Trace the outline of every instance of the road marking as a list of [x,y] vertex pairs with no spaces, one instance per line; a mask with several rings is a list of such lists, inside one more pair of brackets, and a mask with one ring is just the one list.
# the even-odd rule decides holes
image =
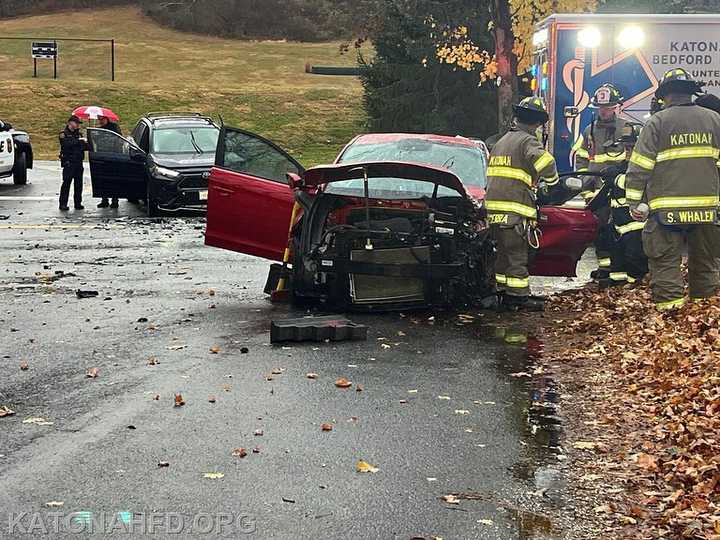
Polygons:
[[0,196],[0,201],[50,201],[54,200],[58,197],[52,196]]
[[22,225],[0,225],[0,229],[115,229],[124,228],[124,226],[118,225],[102,225],[98,224],[94,225],[90,224],[67,224],[53,225],[31,224],[26,224]]

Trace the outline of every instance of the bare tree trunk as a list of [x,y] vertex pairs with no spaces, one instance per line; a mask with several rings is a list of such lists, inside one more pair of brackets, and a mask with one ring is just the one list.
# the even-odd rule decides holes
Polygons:
[[494,29],[496,61],[498,70],[499,84],[497,95],[498,99],[498,128],[501,133],[508,128],[512,119],[512,105],[516,102],[518,94],[517,69],[518,60],[513,52],[514,42],[514,35],[512,29],[512,23],[509,0],[494,0],[495,10],[495,24]]

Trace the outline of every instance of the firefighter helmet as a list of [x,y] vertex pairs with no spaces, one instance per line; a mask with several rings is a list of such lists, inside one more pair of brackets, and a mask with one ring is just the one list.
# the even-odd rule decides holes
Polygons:
[[522,121],[528,123],[546,123],[549,119],[549,115],[542,99],[533,96],[522,99],[519,104],[513,106],[513,109],[517,117]]
[[668,71],[664,74],[655,93],[656,98],[661,99],[671,93],[677,93],[691,95],[699,93],[703,85],[691,78],[687,71],[681,68],[677,68]]
[[623,97],[620,91],[612,84],[606,83],[599,87],[595,92],[591,100],[591,105],[594,107],[613,107],[617,105],[621,105],[623,102]]

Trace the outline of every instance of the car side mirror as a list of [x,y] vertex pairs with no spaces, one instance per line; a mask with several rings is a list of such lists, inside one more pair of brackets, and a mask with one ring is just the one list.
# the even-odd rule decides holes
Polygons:
[[288,172],[286,176],[289,187],[293,190],[299,190],[302,186],[303,182],[301,176],[295,173]]
[[145,153],[141,150],[137,148],[131,147],[130,150],[130,159],[135,162],[145,162],[146,158],[146,157]]
[[569,119],[573,119],[578,117],[580,114],[579,108],[574,106],[566,106],[564,109],[564,117]]
[[581,178],[575,177],[567,177],[563,179],[564,186],[567,190],[573,192],[580,192],[583,187],[583,182]]

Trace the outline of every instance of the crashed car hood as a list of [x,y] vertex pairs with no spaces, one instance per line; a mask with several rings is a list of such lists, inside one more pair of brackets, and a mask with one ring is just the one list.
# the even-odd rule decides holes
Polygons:
[[305,171],[303,178],[304,186],[311,187],[334,182],[363,178],[363,169],[367,169],[369,178],[378,177],[388,177],[429,182],[450,188],[466,197],[466,192],[460,179],[453,173],[447,169],[430,165],[409,162],[393,161],[346,163],[330,165],[323,165],[311,168]]
[[183,154],[164,154],[152,153],[152,160],[158,165],[164,167],[174,169],[191,168],[200,168],[204,167],[211,168],[214,164],[214,153],[209,153],[199,154],[195,153]]

